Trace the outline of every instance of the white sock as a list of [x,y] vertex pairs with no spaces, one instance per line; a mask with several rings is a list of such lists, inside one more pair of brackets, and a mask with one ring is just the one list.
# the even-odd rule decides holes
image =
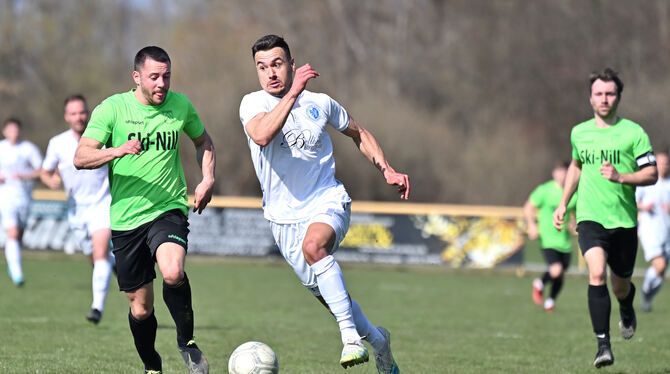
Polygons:
[[5,254],[11,278],[15,283],[23,280],[23,274],[21,264],[21,248],[18,240],[12,239],[7,238],[5,244]]
[[93,268],[92,283],[93,299],[92,308],[101,311],[103,311],[111,270],[111,266],[108,260],[95,260]]
[[352,305],[351,305],[341,269],[333,256],[329,255],[318,261],[311,266],[317,277],[317,283],[322,296],[325,300],[339,325],[343,344],[362,339],[356,329],[352,313]]
[[663,277],[658,274],[653,266],[650,266],[647,270],[645,276],[644,282],[642,288],[644,292],[652,296],[656,294],[660,288],[663,282]]
[[357,332],[361,336],[377,351],[384,348],[386,342],[384,337],[376,327],[371,324],[363,313],[358,303],[353,299],[351,298],[353,318],[356,325]]

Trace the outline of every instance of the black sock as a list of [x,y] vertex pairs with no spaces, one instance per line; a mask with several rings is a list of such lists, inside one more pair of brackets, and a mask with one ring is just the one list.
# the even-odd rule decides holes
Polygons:
[[633,302],[634,300],[636,289],[633,283],[631,281],[629,294],[623,299],[619,300],[619,307],[621,319],[626,326],[630,326],[631,320],[633,318],[634,312]]
[[554,299],[554,301],[562,288],[564,278],[561,274],[561,276],[557,278],[552,278],[552,285],[550,293],[550,298]]
[[552,280],[551,276],[550,276],[549,272],[545,272],[542,277],[541,279],[542,283],[546,285],[546,284]]
[[177,343],[179,347],[184,347],[193,337],[194,326],[190,284],[185,272],[184,277],[179,283],[172,285],[163,282],[163,298],[168,308],[175,323],[177,332]]
[[601,336],[605,335],[609,341],[609,332],[610,330],[609,321],[611,309],[611,303],[608,289],[606,285],[599,286],[589,285],[588,290],[588,303],[590,315],[594,332],[595,332],[596,336],[600,335]]
[[136,349],[145,366],[145,370],[162,370],[162,365],[160,356],[156,351],[154,346],[155,342],[157,326],[157,322],[153,310],[147,319],[141,321],[133,317],[131,313],[129,313],[129,325],[133,336]]

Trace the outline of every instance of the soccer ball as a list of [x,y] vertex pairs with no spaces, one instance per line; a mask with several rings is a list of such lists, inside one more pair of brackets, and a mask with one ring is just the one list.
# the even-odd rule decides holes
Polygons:
[[276,354],[267,344],[261,342],[251,341],[242,344],[234,350],[229,359],[228,368],[230,374],[278,374],[278,360]]

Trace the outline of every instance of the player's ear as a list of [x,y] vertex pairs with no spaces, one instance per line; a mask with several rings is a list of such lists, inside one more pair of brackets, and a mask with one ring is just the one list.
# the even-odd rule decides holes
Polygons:
[[140,73],[137,71],[133,71],[132,73],[132,77],[136,85],[140,86]]

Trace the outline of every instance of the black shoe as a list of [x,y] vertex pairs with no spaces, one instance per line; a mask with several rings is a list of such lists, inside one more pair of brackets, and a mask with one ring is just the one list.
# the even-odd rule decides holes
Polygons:
[[209,374],[209,365],[207,360],[202,353],[196,344],[194,340],[190,340],[185,347],[178,347],[179,351],[183,358],[188,369],[190,374]]
[[621,334],[624,339],[631,339],[635,332],[637,323],[634,309],[631,308],[628,316],[621,315],[621,319],[619,322],[619,326]]
[[102,312],[97,309],[92,309],[87,313],[86,318],[87,320],[95,324],[99,323],[101,319],[102,315]]
[[593,364],[596,368],[600,368],[600,367],[612,365],[614,362],[614,357],[612,353],[610,345],[600,345],[596,356]]

